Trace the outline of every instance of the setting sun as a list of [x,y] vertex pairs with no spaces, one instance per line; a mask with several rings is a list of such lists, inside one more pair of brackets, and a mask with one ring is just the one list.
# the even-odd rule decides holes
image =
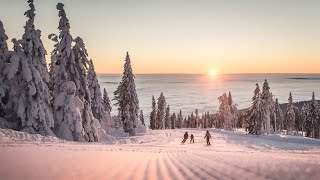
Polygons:
[[217,71],[215,69],[211,69],[210,71],[210,75],[214,76],[217,75]]

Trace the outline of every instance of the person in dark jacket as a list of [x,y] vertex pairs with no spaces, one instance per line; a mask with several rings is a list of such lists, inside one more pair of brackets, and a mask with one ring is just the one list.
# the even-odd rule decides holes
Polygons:
[[194,143],[194,135],[192,133],[190,137],[191,138],[190,143]]
[[188,138],[188,133],[187,131],[184,135],[184,140],[183,138],[182,144],[184,144]]
[[204,138],[206,139],[207,143],[207,145],[211,145],[210,140],[211,136],[209,132],[210,131],[207,131],[205,137]]

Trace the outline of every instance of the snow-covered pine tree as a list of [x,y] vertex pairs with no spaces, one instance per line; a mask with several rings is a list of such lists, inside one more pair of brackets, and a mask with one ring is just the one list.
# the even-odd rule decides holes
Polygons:
[[183,127],[183,117],[181,109],[180,110],[178,114],[176,124],[176,128],[180,129],[181,128]]
[[[5,75],[3,74],[5,67],[7,63],[7,60],[9,56],[9,53],[7,43],[8,37],[5,32],[2,21],[0,21],[0,117],[4,117],[6,112],[5,107],[5,97],[7,93],[7,91],[9,87],[6,85],[5,84]],[[1,128],[1,124],[0,122],[0,126]]]
[[[263,131],[268,134],[270,134],[271,130],[271,111],[274,109],[273,106],[272,94],[270,92],[270,88],[268,83],[266,79],[265,80],[263,86],[262,92],[261,95],[263,111]],[[273,112],[272,112],[273,115],[275,113]]]
[[219,100],[220,105],[218,113],[221,120],[222,120],[223,124],[223,128],[226,130],[231,130],[233,129],[232,120],[231,108],[230,108],[228,100],[228,97],[225,92],[223,95],[218,98]]
[[55,79],[54,75],[55,71],[54,70],[55,64],[57,60],[59,49],[59,43],[58,36],[55,34],[51,34],[47,37],[55,43],[54,46],[54,48],[51,53],[51,62],[49,64],[49,89],[51,93],[53,92],[54,80]]
[[162,129],[164,128],[165,112],[166,106],[166,102],[165,98],[163,94],[163,93],[162,91],[158,99],[157,109],[157,113],[156,117],[157,115],[156,124],[156,129]]
[[308,105],[304,104],[303,105],[300,111],[301,112],[300,115],[300,123],[302,134],[303,137],[303,133],[305,130],[306,121],[308,112],[307,113],[308,109]]
[[233,105],[233,99],[230,91],[229,90],[228,99],[228,103],[230,107]]
[[24,131],[30,133],[38,133],[42,135],[49,135],[54,136],[54,135],[51,129],[54,125],[52,110],[50,104],[50,98],[48,86],[49,79],[45,57],[46,53],[40,38],[40,31],[35,29],[34,23],[35,13],[34,5],[32,0],[28,1],[30,9],[25,12],[25,14],[28,19],[24,27],[25,31],[21,40],[18,41],[13,38],[14,48],[15,52],[11,53],[10,62],[3,71],[3,72],[6,77],[6,84],[10,86],[10,89],[7,98],[11,100],[6,105],[7,117],[8,121],[15,124],[14,129]]
[[238,115],[238,110],[237,106],[239,106],[233,102],[233,99],[230,91],[229,90],[228,99],[228,104],[230,108],[231,115],[232,117],[231,116],[232,127],[235,128],[239,118]]
[[314,91],[312,94],[312,98],[310,103],[308,107],[306,120],[305,124],[306,136],[308,137],[315,138],[316,136],[315,130],[319,127],[315,127],[317,126],[317,122],[319,119],[319,113],[316,106]]
[[188,124],[186,116],[183,121],[182,129],[183,128],[188,128]]
[[70,34],[70,25],[63,7],[63,3],[58,3],[57,8],[60,19],[58,28],[60,32],[59,39],[60,39],[58,47],[59,49],[58,54],[54,68],[54,86],[53,90],[54,100],[55,132],[58,137],[69,140],[82,141],[87,141],[91,142],[95,141],[99,141],[99,130],[101,126],[98,120],[93,116],[91,108],[91,99],[87,81],[86,70],[88,62],[88,55],[83,41],[79,36],[74,40],[75,44],[71,49],[72,37]]
[[260,135],[261,133],[263,117],[263,108],[260,90],[258,83],[256,83],[256,88],[254,91],[254,95],[252,99],[253,103],[250,112],[251,110],[250,115],[248,121],[248,128],[249,134],[251,134]]
[[95,70],[94,65],[92,60],[90,60],[89,65],[89,70],[88,68],[87,74],[88,88],[90,93],[91,99],[91,104],[92,112],[95,118],[99,120],[101,124],[101,122],[103,119],[105,115],[105,113],[107,113],[104,108],[103,103],[102,95],[100,87],[97,76]]
[[157,113],[156,106],[156,102],[154,96],[152,96],[152,110],[150,114],[150,126],[149,128],[153,130],[156,129]]
[[116,105],[118,106],[118,110],[121,118],[121,120],[123,123],[123,130],[131,135],[135,135],[135,129],[137,125],[138,121],[139,106],[139,102],[136,91],[134,79],[135,78],[132,71],[131,62],[128,52],[127,53],[125,61],[123,76],[121,81],[120,84],[117,89],[114,93],[115,97],[116,102],[117,101]]
[[295,106],[293,104],[293,100],[291,92],[290,92],[288,100],[288,103],[286,112],[285,117],[285,121],[284,125],[287,132],[287,134],[288,134],[294,130],[295,118],[296,118],[295,116],[295,112],[294,110]]
[[276,108],[274,108],[275,112],[275,120],[274,120],[272,125],[275,131],[275,132],[279,132],[283,130],[283,122],[284,116],[279,104],[278,99],[277,97],[275,103],[274,107]]
[[190,121],[190,128],[196,128],[196,120],[194,114],[194,112],[191,112],[190,118],[189,123]]
[[165,115],[165,129],[171,129],[170,125],[172,124],[170,123],[171,121],[170,115],[171,117],[170,112],[170,108],[169,103],[166,108]]
[[141,125],[145,126],[144,115],[143,114],[143,110],[140,110],[139,118]]
[[[5,32],[5,29],[4,29],[2,21],[0,19],[0,73],[1,71],[0,75],[3,71],[5,66],[5,63],[8,57],[8,52],[9,54],[7,43],[8,37]],[[0,80],[1,80],[2,76],[0,76]]]
[[173,113],[171,117],[171,123],[170,127],[171,129],[175,129],[176,128],[176,124],[177,118],[175,113]]
[[111,113],[112,109],[110,100],[108,96],[108,94],[105,88],[104,87],[103,94],[103,106],[105,111],[109,114]]

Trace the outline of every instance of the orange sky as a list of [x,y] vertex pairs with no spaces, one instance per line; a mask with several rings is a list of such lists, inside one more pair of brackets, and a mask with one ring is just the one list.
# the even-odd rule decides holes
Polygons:
[[[320,73],[320,1],[314,0],[270,0],[266,1],[246,0],[242,1],[234,0],[223,1],[209,0],[194,1],[190,0],[165,0],[161,1],[149,0],[138,0],[134,1],[126,0],[101,0],[91,1],[79,0],[75,1],[69,0],[61,0],[65,5],[66,12],[71,24],[71,33],[74,37],[79,36],[83,38],[90,56],[93,60],[98,73],[122,73],[124,59],[127,51],[129,51],[135,73],[189,73],[200,74],[209,73],[210,69],[216,69],[220,74],[239,73]],[[26,0],[1,0],[0,15],[9,38],[21,38],[26,19],[23,15],[27,8]],[[42,31],[42,39],[49,55],[54,44],[46,37],[52,33],[57,33],[58,17],[55,7],[57,0],[47,1],[35,0],[36,12],[36,27]]]

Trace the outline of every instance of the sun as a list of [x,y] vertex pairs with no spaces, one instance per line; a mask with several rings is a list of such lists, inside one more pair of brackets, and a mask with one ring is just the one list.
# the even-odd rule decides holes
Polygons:
[[217,73],[216,69],[211,69],[210,71],[210,75],[215,76],[217,75]]

